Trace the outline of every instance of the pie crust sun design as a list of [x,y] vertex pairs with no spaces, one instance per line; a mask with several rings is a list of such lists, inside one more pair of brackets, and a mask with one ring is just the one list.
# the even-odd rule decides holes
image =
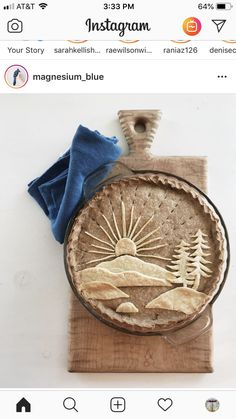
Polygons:
[[69,234],[65,250],[66,254],[66,266],[69,278],[75,292],[89,310],[109,324],[127,331],[142,333],[159,333],[182,327],[200,314],[217,293],[224,278],[227,256],[225,232],[218,214],[205,197],[189,184],[174,177],[160,174],[152,174],[123,179],[106,186],[92,198],[89,202],[75,217]]
[[103,243],[106,247],[95,244],[90,245],[99,250],[89,250],[89,253],[99,254],[105,256],[88,262],[88,264],[102,261],[103,260],[109,259],[123,255],[136,256],[140,258],[146,257],[166,260],[170,259],[155,255],[149,255],[141,252],[160,249],[168,244],[162,244],[151,247],[146,246],[161,240],[161,237],[149,238],[157,232],[159,228],[157,228],[145,235],[141,235],[145,230],[149,223],[153,220],[154,216],[153,214],[139,229],[138,227],[143,216],[139,216],[135,222],[134,217],[134,204],[131,208],[129,227],[127,229],[126,220],[126,211],[124,202],[121,200],[121,219],[122,229],[120,232],[114,211],[112,212],[112,216],[114,224],[114,229],[104,214],[101,214],[107,225],[107,229],[100,225],[100,227],[107,237],[108,241],[101,240],[87,231],[84,232],[96,241]]

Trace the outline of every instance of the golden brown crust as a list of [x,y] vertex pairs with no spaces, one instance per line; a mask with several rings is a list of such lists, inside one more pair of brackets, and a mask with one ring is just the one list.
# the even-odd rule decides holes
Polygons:
[[[215,296],[224,278],[227,256],[225,232],[220,219],[214,208],[203,195],[187,183],[172,176],[161,174],[146,174],[123,179],[105,187],[76,215],[69,235],[66,247],[66,263],[70,278],[81,298],[103,319],[128,331],[147,332],[161,332],[183,326],[198,316]],[[102,300],[88,298],[81,292],[82,286],[87,280],[98,281],[97,272],[104,268],[109,270],[105,278],[114,278],[111,283],[122,287],[122,291],[129,296],[129,301],[137,308],[138,312],[131,314],[117,312],[117,308],[123,303],[122,298]],[[172,288],[184,286],[198,290],[199,294],[205,294],[206,298],[198,305],[198,309],[188,314],[179,311],[155,308],[146,308],[149,303],[170,290],[170,280]],[[181,257],[181,276],[183,273],[183,253],[190,257],[186,281],[176,272],[179,268],[178,261]],[[202,269],[197,281],[196,272],[196,262],[200,257],[202,251]],[[131,273],[136,265],[140,286],[132,286],[135,276]],[[155,278],[167,282],[156,286],[150,286]],[[146,274],[149,278],[149,286],[142,284]],[[125,284],[125,277],[131,281]],[[128,251],[128,257],[124,254]]]

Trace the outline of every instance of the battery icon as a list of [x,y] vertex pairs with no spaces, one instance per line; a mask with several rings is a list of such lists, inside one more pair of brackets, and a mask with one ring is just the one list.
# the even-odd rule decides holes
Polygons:
[[230,10],[234,7],[233,6],[231,3],[227,2],[228,3],[217,3],[216,5],[216,9],[219,10]]

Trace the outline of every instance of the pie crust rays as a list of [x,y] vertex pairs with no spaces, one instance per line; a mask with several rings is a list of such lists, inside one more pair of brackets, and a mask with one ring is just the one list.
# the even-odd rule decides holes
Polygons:
[[217,212],[205,196],[188,183],[173,176],[161,174],[146,174],[123,179],[106,186],[93,197],[75,217],[69,231],[65,248],[66,269],[73,290],[86,307],[101,320],[112,326],[128,332],[147,334],[154,333],[162,333],[182,327],[192,321],[201,313],[217,294],[224,279],[227,262],[227,244],[224,227]]

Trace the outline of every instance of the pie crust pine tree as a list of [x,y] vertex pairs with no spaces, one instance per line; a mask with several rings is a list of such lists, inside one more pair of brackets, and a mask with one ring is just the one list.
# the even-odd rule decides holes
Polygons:
[[192,285],[195,283],[190,279],[193,279],[191,275],[190,274],[192,269],[190,263],[193,260],[190,256],[190,245],[183,240],[181,240],[180,244],[175,247],[175,253],[177,253],[173,255],[174,260],[171,261],[171,265],[167,266],[173,271],[174,276],[175,275],[176,279],[175,283],[183,284],[184,288]]
[[201,276],[205,278],[208,278],[212,272],[206,265],[212,263],[205,258],[211,255],[205,252],[209,249],[208,242],[204,237],[208,236],[199,229],[195,235],[193,236],[193,240],[191,248],[194,252],[190,254],[191,261],[189,265],[191,269],[192,268],[190,276],[194,278],[194,282],[193,289],[197,290],[199,288]]

